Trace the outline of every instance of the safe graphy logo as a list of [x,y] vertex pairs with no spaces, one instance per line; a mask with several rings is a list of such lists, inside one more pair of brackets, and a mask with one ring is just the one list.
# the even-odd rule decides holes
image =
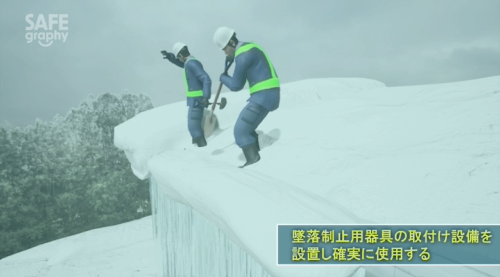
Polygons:
[[48,14],[47,18],[43,14],[39,14],[36,19],[36,22],[33,21],[34,17],[34,14],[27,14],[25,18],[29,26],[25,28],[28,32],[26,34],[27,43],[31,43],[34,41],[38,41],[39,44],[44,47],[48,47],[52,45],[54,41],[60,41],[65,42],[68,36],[68,14]]

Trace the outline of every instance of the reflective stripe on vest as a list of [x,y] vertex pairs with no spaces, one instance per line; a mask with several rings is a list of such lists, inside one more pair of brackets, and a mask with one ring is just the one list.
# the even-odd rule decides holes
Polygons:
[[186,64],[191,60],[196,60],[195,58],[191,58],[187,60],[184,65],[184,78],[186,90],[186,96],[189,97],[201,97],[203,96],[203,92],[202,90],[190,91],[189,92],[189,88],[187,80],[186,68]]
[[[270,68],[271,74],[272,77],[268,79],[255,84],[255,85],[251,86],[249,90],[251,95],[252,94],[259,91],[260,91],[272,88],[275,88],[280,86],[279,80],[276,75],[275,72],[274,68],[270,60],[266,54],[261,47],[255,44],[251,43],[250,43],[243,46],[239,47],[237,51],[236,50],[235,58],[240,54],[250,50],[250,49],[255,48],[259,49],[264,55]],[[248,79],[247,82],[248,84]]]

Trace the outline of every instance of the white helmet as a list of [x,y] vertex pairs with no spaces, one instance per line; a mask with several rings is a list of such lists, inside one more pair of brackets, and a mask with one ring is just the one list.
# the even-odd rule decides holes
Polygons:
[[177,59],[177,57],[182,48],[186,46],[187,45],[181,42],[176,42],[178,43],[175,43],[172,49],[172,52]]
[[221,50],[227,45],[234,34],[235,32],[234,30],[227,27],[219,27],[216,31],[213,38],[214,42]]

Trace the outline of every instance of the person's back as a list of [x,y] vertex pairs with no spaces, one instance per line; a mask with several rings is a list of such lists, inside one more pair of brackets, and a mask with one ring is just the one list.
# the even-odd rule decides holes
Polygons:
[[211,99],[211,80],[209,76],[205,71],[201,62],[191,55],[190,55],[184,64],[185,76],[185,81],[187,101],[187,106],[193,106],[202,105],[204,99]]
[[279,107],[280,95],[280,91],[279,80],[275,69],[270,60],[260,46],[254,43],[248,42],[238,42],[235,51],[235,59],[236,67],[232,79],[225,78],[223,82],[231,91],[237,91],[242,90],[246,82],[248,82],[251,98],[248,100],[261,105],[270,111],[274,111]]

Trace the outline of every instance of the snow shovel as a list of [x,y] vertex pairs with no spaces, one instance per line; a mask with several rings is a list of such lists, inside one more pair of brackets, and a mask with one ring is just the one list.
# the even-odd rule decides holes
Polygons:
[[222,97],[221,100],[221,102],[219,103],[212,103],[208,102],[208,105],[216,105],[214,104],[220,105],[220,108],[221,110],[226,106],[227,102],[226,98]]
[[[206,114],[205,115],[203,121],[203,128],[205,137],[209,137],[211,135],[217,124],[217,119],[214,113],[215,108],[216,104],[220,106],[220,109],[222,109],[226,106],[227,102],[226,98],[222,97],[220,103],[217,103],[218,98],[223,85],[221,81],[217,93],[215,99],[212,105],[211,111],[210,111]],[[228,64],[226,64],[226,67],[224,73],[227,73],[228,70],[232,64],[234,60],[234,59]]]

